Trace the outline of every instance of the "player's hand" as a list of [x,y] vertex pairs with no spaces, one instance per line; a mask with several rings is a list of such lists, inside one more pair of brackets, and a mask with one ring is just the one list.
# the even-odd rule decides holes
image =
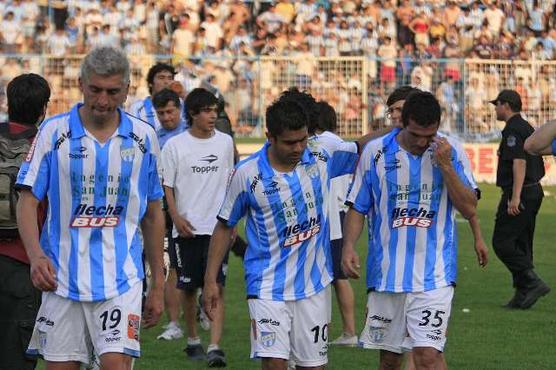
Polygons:
[[194,231],[196,230],[191,224],[188,220],[180,216],[177,216],[173,221],[175,225],[179,235],[185,238],[190,238],[194,237]]
[[56,271],[52,263],[48,257],[44,255],[42,255],[30,261],[31,265],[30,272],[32,282],[35,288],[41,291],[55,291],[57,288]]
[[203,306],[206,314],[210,321],[213,321],[214,317],[214,313],[218,305],[219,297],[220,292],[218,284],[214,281],[214,282],[205,281],[203,292]]
[[452,148],[448,141],[445,137],[435,136],[433,139],[433,157],[437,165],[441,168],[447,168],[451,166],[452,154]]
[[485,267],[487,265],[488,261],[488,251],[487,247],[482,238],[479,239],[475,241],[474,247],[477,258],[478,263],[481,267]]
[[147,329],[156,325],[160,319],[164,310],[164,285],[159,285],[157,286],[152,286],[148,292],[142,317],[143,324],[143,328]]
[[360,277],[360,263],[358,254],[356,253],[354,249],[350,247],[351,248],[344,247],[342,255],[342,268],[346,276],[350,278],[357,279]]
[[519,198],[515,199],[512,196],[511,200],[508,201],[508,204],[507,213],[512,216],[516,216],[520,214],[521,210],[520,209],[520,200]]

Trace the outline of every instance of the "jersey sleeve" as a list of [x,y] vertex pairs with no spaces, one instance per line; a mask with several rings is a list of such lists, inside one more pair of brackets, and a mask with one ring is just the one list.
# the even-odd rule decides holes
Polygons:
[[177,173],[176,169],[178,168],[176,165],[174,145],[171,143],[167,143],[162,150],[161,156],[162,162],[162,171],[163,185],[172,188],[175,186],[176,174]]
[[225,197],[222,205],[217,217],[220,221],[224,223],[229,227],[234,227],[247,212],[249,204],[249,199],[247,182],[243,175],[241,169],[236,169],[231,172],[226,191]]
[[363,153],[356,168],[353,181],[347,195],[346,204],[361,214],[368,214],[374,203],[371,185],[372,185],[372,151],[367,148]]
[[329,169],[330,177],[332,178],[337,177],[348,174],[352,174],[355,170],[359,156],[358,149],[358,145],[353,142],[342,142],[337,145],[336,149],[331,154]]
[[148,185],[147,200],[150,201],[161,199],[163,197],[163,193],[161,185],[161,178],[162,172],[160,164],[160,148],[153,130],[151,135],[149,137],[150,147],[148,169]]
[[455,155],[459,162],[461,162],[465,176],[468,180],[472,188],[473,188],[476,192],[479,188],[474,178],[472,171],[470,162],[468,157],[464,149],[462,144],[458,141],[449,139],[449,141],[455,151]]
[[471,189],[476,191],[478,188],[473,177],[469,162],[469,160],[465,161],[456,154],[456,151],[453,147],[453,155],[452,153],[453,158],[452,163],[455,171],[459,178],[463,183],[467,187]]
[[42,200],[47,194],[50,182],[51,175],[51,158],[53,154],[53,139],[52,130],[39,130],[32,144],[28,154],[20,168],[16,182],[16,189],[29,189],[37,199]]
[[516,129],[511,129],[503,134],[501,146],[502,146],[501,155],[501,159],[506,160],[521,159],[525,159],[526,155],[524,149],[524,140],[523,136]]

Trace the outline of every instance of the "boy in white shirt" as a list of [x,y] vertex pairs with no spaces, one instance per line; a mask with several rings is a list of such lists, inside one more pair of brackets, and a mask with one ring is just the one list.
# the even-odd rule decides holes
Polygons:
[[[224,197],[227,180],[233,168],[234,154],[233,140],[230,136],[215,130],[215,124],[217,117],[217,98],[205,89],[198,88],[191,91],[185,101],[188,110],[187,114],[191,127],[186,131],[168,140],[162,152],[163,182],[169,213],[174,224],[173,235],[178,251],[178,259],[182,265],[178,264],[178,288],[183,289],[185,294],[184,309],[188,333],[186,352],[189,358],[196,360],[205,359],[204,351],[197,333],[195,317],[196,311],[196,290],[203,286],[210,238],[217,220],[216,216]],[[219,309],[211,324],[211,337],[206,356],[209,367],[222,367],[226,365],[224,352],[218,346],[222,333],[224,313],[223,306],[223,292],[227,262],[227,258],[221,266],[218,282],[220,286]]]

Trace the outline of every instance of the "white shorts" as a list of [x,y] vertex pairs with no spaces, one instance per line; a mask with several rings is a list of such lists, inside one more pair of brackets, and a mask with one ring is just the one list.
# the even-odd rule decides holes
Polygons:
[[425,292],[405,293],[371,292],[368,295],[366,323],[360,337],[360,344],[365,348],[380,349],[396,353],[400,353],[411,350],[415,347],[431,347],[443,352],[446,339],[446,332],[451,310],[451,306],[454,290],[453,286],[449,286]]
[[27,351],[28,355],[41,355],[45,360],[58,362],[73,361],[88,363],[93,352],[98,356],[109,352],[122,353],[135,357],[140,357],[140,349],[139,334],[141,314],[142,283],[137,283],[123,294],[105,301],[93,302],[80,302],[61,297],[51,292],[43,293],[42,300],[31,340]]
[[249,299],[248,303],[252,326],[251,335],[251,358],[279,358],[287,360],[291,355],[297,366],[306,367],[324,366],[327,362],[328,336],[328,330],[331,317],[331,294],[330,285],[320,292],[307,298],[296,301],[276,301],[256,299]]

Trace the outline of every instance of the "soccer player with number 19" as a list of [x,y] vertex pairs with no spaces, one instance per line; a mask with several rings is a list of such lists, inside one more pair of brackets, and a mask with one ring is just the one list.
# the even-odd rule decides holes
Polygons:
[[[49,368],[79,369],[80,363],[88,363],[92,349],[99,354],[102,369],[131,369],[132,358],[140,355],[139,330],[142,317],[145,327],[156,325],[163,310],[163,264],[162,260],[164,224],[161,202],[163,194],[158,171],[159,146],[155,131],[146,123],[128,115],[119,108],[127,97],[130,71],[129,62],[121,51],[108,47],[100,47],[91,51],[83,61],[79,82],[84,99],[69,112],[51,118],[43,123],[26,161],[21,167],[17,181],[21,194],[18,205],[18,225],[31,265],[31,280],[43,295],[28,353],[43,356]],[[152,284],[142,314],[141,310],[142,286],[144,275],[142,256],[143,244],[152,274]],[[43,198],[48,198],[48,216],[40,237],[36,222],[37,205]]]
[[330,284],[333,278],[330,254],[330,241],[328,217],[330,178],[353,172],[358,155],[358,146],[352,144],[336,148],[331,152],[318,147],[308,147],[308,118],[302,106],[295,101],[279,100],[266,109],[267,140],[262,149],[238,164],[230,180],[224,201],[218,216],[219,220],[211,238],[204,290],[205,308],[209,316],[213,314],[218,296],[217,273],[228,246],[232,229],[243,216],[247,216],[246,225],[247,247],[244,264],[249,311],[252,322],[251,339],[251,358],[262,358],[262,369],[285,369],[291,353],[298,368],[323,368],[327,362],[327,346],[331,307]]
[[445,137],[437,135],[440,119],[440,105],[431,93],[418,91],[408,95],[402,109],[403,128],[369,143],[362,154],[347,202],[350,206],[344,222],[344,242],[342,264],[347,276],[359,278],[359,258],[354,248],[363,226],[365,215],[368,219],[369,237],[367,264],[368,313],[360,341],[364,347],[380,349],[380,368],[400,369],[403,351],[413,351],[416,368],[433,368],[444,346],[456,278],[457,250],[455,211],[457,210],[468,220],[475,215],[477,202],[470,170],[458,157],[454,149]]

